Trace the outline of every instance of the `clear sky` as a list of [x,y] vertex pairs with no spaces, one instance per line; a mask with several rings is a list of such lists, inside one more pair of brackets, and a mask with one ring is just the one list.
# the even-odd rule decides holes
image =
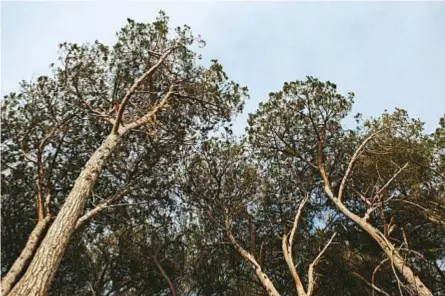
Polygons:
[[259,102],[267,99],[269,92],[279,90],[285,81],[300,80],[310,75],[337,83],[339,90],[344,93],[351,91],[356,92],[356,103],[352,112],[360,112],[367,116],[378,116],[385,109],[392,110],[396,107],[406,108],[411,116],[420,118],[426,122],[427,131],[433,131],[441,115],[445,114],[445,2],[311,2],[160,2],[68,2],[2,2],[1,21],[1,96],[17,89],[18,82],[48,73],[48,65],[57,59],[57,44],[65,41],[82,43],[97,40],[111,44],[116,31],[124,25],[127,17],[148,23],[154,20],[159,10],[164,10],[171,18],[172,25],[188,24],[208,42],[203,52],[205,59],[217,58],[223,65],[230,78],[249,87],[251,96],[244,113],[237,121],[236,130],[238,134],[244,129],[247,113],[255,110]]

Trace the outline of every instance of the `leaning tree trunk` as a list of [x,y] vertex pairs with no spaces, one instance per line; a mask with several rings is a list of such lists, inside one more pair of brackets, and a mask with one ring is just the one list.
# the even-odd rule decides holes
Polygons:
[[[367,221],[367,219],[359,216],[350,211],[343,203],[341,199],[348,178],[352,170],[354,163],[362,150],[365,146],[380,130],[365,139],[357,149],[352,157],[347,170],[344,176],[337,196],[336,197],[332,191],[331,186],[323,165],[323,154],[324,134],[319,138],[318,145],[318,152],[317,157],[319,170],[324,183],[324,190],[327,195],[341,212],[367,232],[379,245],[386,255],[393,268],[402,275],[406,282],[408,287],[419,296],[432,296],[433,294],[428,288],[407,264],[406,260],[402,257],[394,245],[380,231]],[[399,172],[408,165],[406,164],[392,177],[395,178]],[[393,180],[391,179],[387,184]]]
[[110,134],[101,145],[94,153],[88,161],[78,177],[72,189],[60,211],[43,240],[26,272],[12,290],[9,296],[28,296],[47,295],[51,282],[54,277],[70,238],[75,229],[76,224],[79,217],[82,213],[89,195],[99,176],[106,161],[114,150],[122,136],[118,134]]
[[415,292],[420,296],[432,296],[432,293],[419,277],[414,274],[413,270],[409,267],[404,259],[400,254],[395,247],[383,234],[364,219],[350,211],[339,199],[334,196],[329,188],[324,188],[330,198],[336,205],[339,210],[349,218],[356,223],[372,237],[379,245],[385,253],[390,261],[398,272],[402,275],[410,289]]

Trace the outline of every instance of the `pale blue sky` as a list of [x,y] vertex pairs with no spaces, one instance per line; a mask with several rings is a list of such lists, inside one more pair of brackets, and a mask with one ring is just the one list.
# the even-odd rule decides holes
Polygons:
[[445,2],[388,2],[384,3],[322,2],[311,3],[305,2],[183,2],[61,2],[2,2],[1,23],[1,95],[16,90],[20,80],[28,80],[40,74],[47,74],[49,64],[57,59],[57,44],[64,41],[77,42],[91,42],[97,39],[106,43],[111,43],[117,30],[124,25],[127,17],[146,22],[152,22],[160,9],[165,10],[170,17],[173,25],[188,24],[208,42],[203,57],[219,59],[232,79],[250,87],[251,98],[244,113],[237,121],[237,134],[244,128],[247,113],[255,110],[259,102],[266,99],[269,92],[279,90],[285,81],[301,79],[308,75],[335,82],[343,93],[350,91],[356,92],[356,102],[353,112],[360,112],[367,116],[377,116],[385,109],[391,110],[395,107],[406,108],[412,117],[420,117],[426,123],[427,131],[433,131],[441,115],[445,113]]

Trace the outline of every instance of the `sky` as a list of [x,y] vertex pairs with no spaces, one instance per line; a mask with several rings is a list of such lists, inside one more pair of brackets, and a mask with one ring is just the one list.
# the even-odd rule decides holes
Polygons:
[[426,122],[426,132],[433,132],[440,117],[445,114],[445,2],[255,2],[167,1],[109,2],[75,1],[31,2],[18,1],[1,3],[1,96],[17,90],[19,81],[32,79],[40,75],[49,73],[49,64],[57,60],[57,45],[64,41],[83,43],[97,40],[111,45],[115,39],[115,33],[131,18],[140,22],[152,22],[161,8],[170,16],[172,26],[188,24],[194,33],[201,34],[208,44],[202,51],[205,59],[217,58],[231,79],[249,87],[250,97],[243,114],[238,117],[235,126],[235,133],[241,134],[246,124],[247,114],[256,110],[259,102],[267,100],[269,92],[280,90],[284,82],[304,79],[308,75],[336,83],[340,92],[344,94],[351,91],[356,94],[353,114],[360,112],[366,117],[379,115],[386,109],[391,111],[398,107],[408,110],[409,115]]

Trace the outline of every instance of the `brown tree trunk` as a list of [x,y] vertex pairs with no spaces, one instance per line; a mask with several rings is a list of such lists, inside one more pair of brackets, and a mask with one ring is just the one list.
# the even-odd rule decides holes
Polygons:
[[1,295],[4,296],[8,295],[17,279],[18,275],[22,272],[26,264],[32,257],[36,249],[41,238],[42,234],[47,227],[51,219],[51,218],[48,214],[46,217],[38,222],[32,231],[30,235],[24,248],[17,259],[16,259],[6,275],[2,278],[1,285]]
[[330,188],[324,188],[330,198],[336,205],[339,210],[349,218],[356,223],[372,237],[380,246],[394,266],[397,271],[402,275],[410,289],[415,292],[420,296],[432,296],[432,293],[419,278],[414,273],[412,269],[408,265],[392,243],[385,238],[383,234],[364,219],[350,211],[339,199],[334,197]]
[[101,145],[93,154],[78,177],[72,189],[54,222],[49,229],[26,272],[9,294],[11,296],[21,296],[25,295],[30,296],[47,295],[52,280],[57,271],[59,265],[79,217],[82,213],[89,195],[95,184],[105,163],[121,139],[121,135],[117,134],[110,134]]

